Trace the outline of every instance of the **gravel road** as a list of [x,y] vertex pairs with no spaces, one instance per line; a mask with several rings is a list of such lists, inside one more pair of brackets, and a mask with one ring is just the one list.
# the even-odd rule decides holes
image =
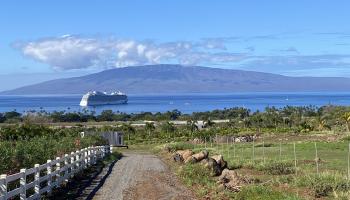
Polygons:
[[180,183],[175,176],[171,173],[167,167],[157,156],[145,153],[133,152],[126,153],[123,153],[124,157],[115,164],[110,175],[108,177],[103,185],[96,193],[93,199],[100,200],[105,200],[109,199],[116,200],[120,200],[124,199],[129,200],[133,199],[142,200],[162,199],[166,200],[171,199],[187,200],[188,199],[195,199],[190,191]]

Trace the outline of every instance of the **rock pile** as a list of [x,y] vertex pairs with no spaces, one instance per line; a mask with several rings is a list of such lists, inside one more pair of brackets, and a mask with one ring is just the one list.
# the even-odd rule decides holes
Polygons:
[[224,169],[222,172],[222,173],[219,178],[217,183],[219,184],[226,189],[228,189],[235,192],[239,192],[240,191],[242,186],[246,185],[252,182],[251,180],[245,177],[238,175],[236,171],[232,170]]
[[173,159],[175,162],[192,163],[200,163],[211,171],[211,176],[219,176],[217,183],[221,185],[224,188],[236,192],[240,191],[240,188],[244,185],[251,183],[249,179],[242,176],[238,175],[236,171],[227,169],[227,161],[225,161],[222,155],[216,155],[209,157],[209,153],[206,149],[196,154],[191,150],[178,150],[173,155]]

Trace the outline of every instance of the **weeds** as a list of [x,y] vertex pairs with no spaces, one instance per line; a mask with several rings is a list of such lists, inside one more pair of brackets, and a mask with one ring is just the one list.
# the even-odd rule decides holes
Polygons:
[[315,174],[304,176],[299,177],[296,181],[297,186],[306,187],[307,187],[312,189],[315,197],[320,197],[327,196],[333,193],[338,194],[336,193],[347,192],[348,189],[349,191],[349,183],[348,185],[346,178],[345,180],[341,174],[337,174],[326,172],[320,174],[319,175]]

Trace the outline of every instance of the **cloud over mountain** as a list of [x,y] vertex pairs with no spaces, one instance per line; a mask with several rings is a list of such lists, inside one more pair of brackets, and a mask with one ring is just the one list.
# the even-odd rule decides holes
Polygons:
[[61,37],[47,38],[20,44],[16,46],[22,51],[24,55],[38,61],[49,65],[56,69],[65,70],[86,68],[93,66],[121,67],[126,66],[150,64],[156,64],[164,62],[172,62],[187,65],[191,65],[204,63],[221,62],[219,63],[239,61],[243,59],[245,55],[238,53],[231,53],[226,51],[225,41],[216,39],[204,39],[198,42],[180,41],[173,42],[159,43],[152,41],[141,41],[126,39],[104,38],[97,38],[65,35]]

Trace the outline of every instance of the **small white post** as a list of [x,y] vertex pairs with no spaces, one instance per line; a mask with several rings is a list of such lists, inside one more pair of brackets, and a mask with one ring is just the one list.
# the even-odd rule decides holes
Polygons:
[[70,163],[71,164],[70,167],[70,177],[73,177],[75,173],[75,168],[74,163],[75,159],[74,152],[71,152],[71,156]]
[[80,166],[80,151],[76,151],[76,161],[75,159],[76,163],[76,167],[78,173]]
[[0,199],[2,200],[6,200],[7,198],[7,179],[6,181],[7,176],[6,174],[2,174],[1,176],[0,174]]
[[20,169],[21,176],[20,177],[20,198],[21,200],[25,200],[26,198],[26,169]]
[[48,194],[50,194],[52,189],[52,177],[51,175],[52,171],[51,160],[47,160],[47,174],[48,178],[47,182],[48,190]]
[[40,166],[39,164],[35,164],[34,167],[35,170],[34,175],[34,187],[35,199],[40,199],[40,173],[39,166]]
[[87,168],[88,164],[88,151],[86,147],[83,152],[84,152],[83,156],[84,154],[84,168]]
[[87,161],[89,167],[91,164],[91,147],[88,147],[87,152]]
[[64,175],[64,180],[67,181],[68,181],[69,169],[68,167],[69,163],[69,156],[70,155],[66,154],[64,156],[64,164],[65,168]]
[[57,186],[58,188],[61,184],[61,176],[60,172],[61,166],[60,161],[60,157],[56,157],[56,162],[57,160],[56,167],[56,172],[57,170],[56,179]]
[[113,153],[113,145],[110,145],[110,153]]

